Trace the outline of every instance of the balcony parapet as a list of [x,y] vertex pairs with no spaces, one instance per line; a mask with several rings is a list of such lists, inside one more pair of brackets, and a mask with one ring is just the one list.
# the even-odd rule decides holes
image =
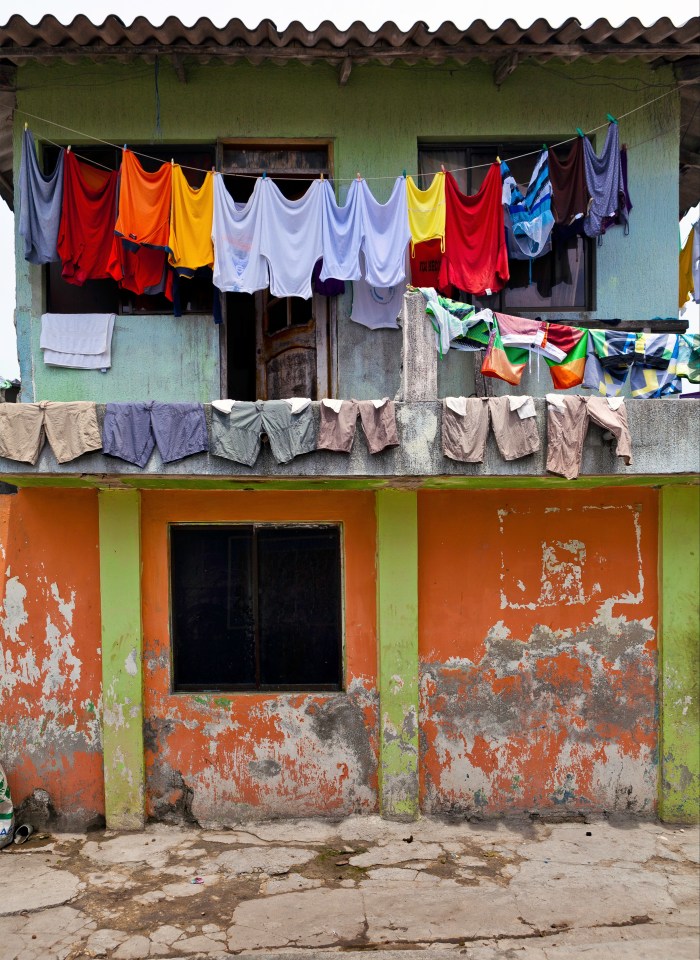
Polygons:
[[[252,468],[205,453],[164,465],[156,449],[144,469],[99,452],[88,453],[67,464],[59,464],[46,443],[35,466],[0,458],[0,480],[23,485],[127,486],[168,487],[189,479],[207,487],[223,489],[263,481],[278,480],[297,487],[301,481],[330,484],[356,480],[376,481],[376,485],[430,485],[433,478],[457,484],[496,486],[549,480],[573,486],[598,478],[596,482],[634,483],[636,478],[687,478],[697,477],[700,464],[700,399],[631,400],[626,403],[633,448],[633,462],[629,467],[615,455],[614,442],[592,423],[586,437],[580,479],[566,482],[546,472],[546,400],[535,399],[541,447],[538,452],[518,460],[504,461],[490,432],[483,464],[464,464],[443,457],[441,446],[441,401],[396,402],[396,411],[400,446],[370,455],[359,422],[352,451],[348,454],[322,450],[301,456],[282,466],[275,462],[267,443],[263,443],[257,462]],[[98,405],[98,418],[102,427],[105,407]],[[314,416],[318,423],[320,403],[313,403]],[[211,416],[211,405],[204,405],[208,423]]]

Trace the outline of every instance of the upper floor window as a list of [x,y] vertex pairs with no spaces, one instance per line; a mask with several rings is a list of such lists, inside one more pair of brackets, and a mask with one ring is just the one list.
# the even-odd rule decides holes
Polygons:
[[[593,310],[594,244],[588,239],[579,236],[564,240],[554,229],[551,251],[533,261],[509,259],[510,280],[502,291],[490,297],[475,298],[472,294],[464,293],[461,298],[481,307],[488,307],[503,313]],[[456,170],[454,176],[461,191],[468,195],[476,193],[497,156],[505,159],[516,182],[526,188],[543,142],[506,141],[483,143],[420,143],[419,148],[420,187],[426,188],[443,164],[446,170]],[[568,153],[569,146],[565,145],[562,149],[564,158]],[[509,157],[522,157],[513,161]]]

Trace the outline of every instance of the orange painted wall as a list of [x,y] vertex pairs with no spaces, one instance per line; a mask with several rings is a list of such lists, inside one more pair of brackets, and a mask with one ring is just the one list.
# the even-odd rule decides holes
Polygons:
[[421,799],[423,810],[491,813],[572,806],[585,809],[653,811],[656,801],[657,761],[657,494],[649,490],[537,491],[419,492],[419,610],[421,677]]
[[47,791],[62,828],[83,827],[104,815],[100,717],[101,701],[100,608],[97,493],[89,491],[24,490],[15,495],[0,496],[0,554],[3,558],[0,585],[0,757],[8,775],[16,807],[37,787]]
[[[202,823],[229,820],[239,815],[336,815],[377,810],[377,709],[376,676],[375,515],[373,494],[360,493],[186,492],[144,492],[142,502],[143,611],[147,785],[148,815],[175,819],[191,814]],[[337,521],[343,524],[345,552],[345,608],[346,694],[228,694],[216,695],[171,693],[168,600],[167,524],[175,522],[237,522]]]

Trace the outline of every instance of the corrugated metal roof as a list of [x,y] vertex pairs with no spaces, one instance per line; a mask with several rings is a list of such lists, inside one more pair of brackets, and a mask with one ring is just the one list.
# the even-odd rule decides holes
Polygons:
[[391,20],[373,32],[359,20],[343,31],[327,20],[312,31],[296,20],[280,32],[268,18],[251,30],[239,19],[232,19],[225,27],[217,27],[205,16],[189,27],[173,16],[157,27],[141,16],[128,26],[114,14],[97,26],[82,14],[65,26],[54,15],[46,15],[35,26],[16,13],[0,29],[0,55],[16,62],[41,56],[72,55],[102,56],[109,53],[142,55],[169,47],[198,56],[244,57],[256,61],[265,57],[312,54],[314,59],[334,59],[351,51],[361,59],[406,59],[411,53],[419,59],[463,59],[483,54],[489,56],[518,46],[545,56],[641,56],[647,59],[674,59],[691,55],[686,45],[696,43],[700,36],[700,16],[679,27],[666,17],[647,27],[635,17],[614,28],[606,19],[599,19],[585,29],[572,17],[556,28],[541,18],[524,29],[510,18],[494,29],[479,19],[463,30],[448,21],[432,32],[423,21],[403,32]]

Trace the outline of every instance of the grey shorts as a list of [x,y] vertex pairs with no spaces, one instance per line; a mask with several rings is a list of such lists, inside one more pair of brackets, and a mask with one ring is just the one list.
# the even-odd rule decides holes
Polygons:
[[267,435],[273,457],[278,464],[287,463],[295,457],[316,450],[316,440],[313,413],[311,402],[279,400],[249,402],[247,401],[213,401],[212,408],[210,453],[249,466],[254,466],[260,450],[262,433]]
[[341,452],[350,452],[355,437],[357,417],[359,413],[370,453],[374,454],[399,444],[397,431],[394,402],[384,398],[382,401],[328,400],[321,401],[320,409],[321,415],[319,433],[318,448]]

